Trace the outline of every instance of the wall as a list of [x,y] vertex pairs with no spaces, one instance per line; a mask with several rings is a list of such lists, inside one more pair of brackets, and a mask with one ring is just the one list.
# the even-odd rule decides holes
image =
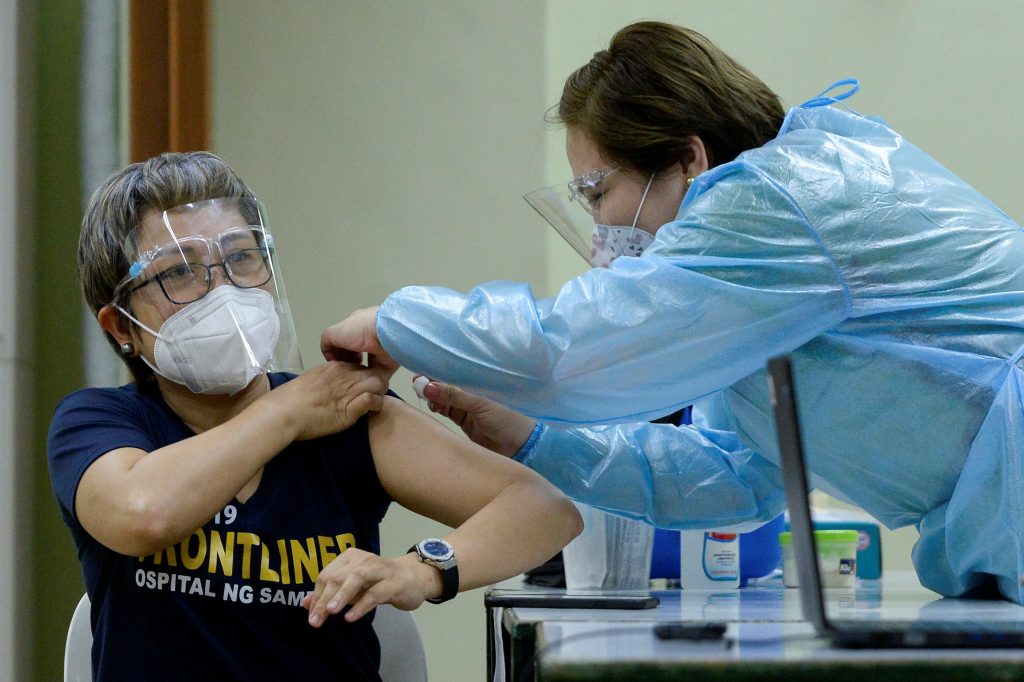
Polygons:
[[[213,4],[213,148],[244,176],[267,204],[306,367],[321,363],[317,342],[323,329],[356,308],[379,303],[388,292],[406,283],[427,283],[465,289],[482,280],[500,278],[538,282],[543,279],[544,229],[521,198],[542,176],[543,45],[542,4],[537,0],[517,3],[423,2],[354,3],[320,2],[287,3],[222,0]],[[481,679],[484,645],[482,594],[480,590],[443,605],[426,605],[416,613],[427,649],[432,677],[439,680]],[[443,528],[393,506],[382,529],[384,555],[401,554],[418,539],[444,532]],[[407,373],[392,383],[403,397],[417,404]]]

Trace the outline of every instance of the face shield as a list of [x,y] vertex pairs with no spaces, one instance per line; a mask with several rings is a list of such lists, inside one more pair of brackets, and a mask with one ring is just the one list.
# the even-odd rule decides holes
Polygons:
[[234,393],[267,371],[302,371],[297,339],[276,255],[274,240],[268,227],[264,206],[254,197],[212,199],[148,213],[130,233],[124,246],[130,274],[116,287],[113,304],[156,339],[153,351],[155,365],[142,356],[155,372],[198,393]]
[[619,171],[618,166],[596,170],[576,178],[566,185],[556,185],[525,194],[524,198],[588,263],[596,267],[606,267],[618,256],[639,256],[654,239],[650,234],[636,226],[642,208],[653,181],[654,175],[649,178],[630,225],[622,225],[623,217],[611,218],[622,211],[609,210],[602,202],[603,192],[601,185],[607,177]]

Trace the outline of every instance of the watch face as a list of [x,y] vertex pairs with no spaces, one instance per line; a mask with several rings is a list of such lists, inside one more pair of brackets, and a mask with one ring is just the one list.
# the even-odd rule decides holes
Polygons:
[[429,539],[422,542],[420,546],[423,552],[428,556],[437,560],[444,560],[450,557],[453,553],[452,547],[446,542],[436,539]]

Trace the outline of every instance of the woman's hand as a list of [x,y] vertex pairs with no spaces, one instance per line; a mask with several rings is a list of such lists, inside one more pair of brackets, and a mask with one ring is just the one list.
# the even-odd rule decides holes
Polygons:
[[354,622],[380,604],[389,603],[402,610],[412,610],[420,606],[425,599],[440,596],[442,589],[441,576],[438,569],[420,562],[414,552],[390,560],[357,548],[349,548],[335,559],[320,573],[313,592],[304,598],[303,606],[309,610],[309,624],[318,628],[330,616],[340,613],[346,606],[351,605],[343,617],[348,622]]
[[536,424],[534,420],[490,400],[462,390],[452,385],[432,380],[422,389],[430,411],[443,415],[459,426],[472,441],[499,454],[510,457],[516,454],[530,436]]
[[289,423],[295,431],[294,440],[305,440],[320,437],[341,431],[351,426],[366,413],[379,411],[382,406],[383,396],[387,390],[391,371],[338,361],[333,361],[312,369],[293,380],[264,395],[261,400],[273,401],[287,411]]
[[392,375],[399,366],[382,347],[376,334],[376,320],[378,307],[358,309],[340,322],[330,327],[322,333],[320,346],[323,356],[329,361],[338,360],[360,363],[363,353],[367,354],[368,367],[389,371]]

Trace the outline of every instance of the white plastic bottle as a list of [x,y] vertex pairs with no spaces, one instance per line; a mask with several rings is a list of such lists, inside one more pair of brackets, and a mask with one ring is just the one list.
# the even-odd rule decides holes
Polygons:
[[704,531],[682,531],[680,535],[680,586],[684,589],[727,589],[739,587],[740,578],[739,573],[740,560],[739,549],[739,535],[734,532]]

